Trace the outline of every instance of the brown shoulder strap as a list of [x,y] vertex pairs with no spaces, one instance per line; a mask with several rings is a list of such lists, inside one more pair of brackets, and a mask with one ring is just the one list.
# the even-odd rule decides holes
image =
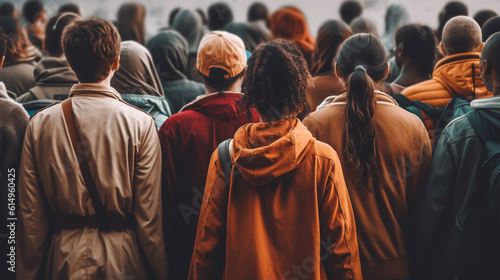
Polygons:
[[84,149],[86,148],[82,144],[77,130],[71,103],[71,98],[69,98],[62,102],[62,107],[67,128],[71,139],[72,145],[76,155],[85,183],[90,195],[91,199],[96,211],[96,214],[100,217],[104,218],[106,214],[102,201],[99,195],[91,172],[88,163],[87,153]]

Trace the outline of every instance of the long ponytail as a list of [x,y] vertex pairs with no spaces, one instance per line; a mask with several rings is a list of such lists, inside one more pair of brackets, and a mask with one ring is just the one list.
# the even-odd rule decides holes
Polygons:
[[345,108],[346,120],[346,126],[344,154],[348,160],[354,164],[355,168],[359,170],[363,176],[363,182],[368,183],[368,175],[373,168],[376,160],[375,145],[375,128],[373,122],[373,118],[376,102],[374,94],[375,84],[362,65],[358,65],[348,79],[347,84],[347,103]]
[[376,162],[376,140],[374,120],[373,121],[376,105],[375,90],[383,79],[387,73],[387,53],[384,46],[379,39],[372,35],[368,34],[356,34],[347,39],[341,47],[337,56],[336,66],[338,67],[339,73],[346,79],[347,99],[345,110],[346,123],[345,124],[345,144],[343,150],[344,157],[359,173],[364,183],[368,184]]

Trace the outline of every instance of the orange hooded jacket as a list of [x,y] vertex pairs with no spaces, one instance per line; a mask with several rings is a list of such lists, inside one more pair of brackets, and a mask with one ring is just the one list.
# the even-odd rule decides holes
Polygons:
[[[480,79],[479,60],[479,53],[475,52],[468,52],[466,53],[461,53],[448,56],[440,60],[436,65],[433,72],[432,79],[416,84],[405,89],[402,94],[411,100],[418,100],[437,108],[446,106],[453,96],[459,96],[470,99],[479,99],[493,96],[492,93],[488,91]],[[422,112],[424,119],[424,123],[432,139],[434,133],[435,125],[431,118]]]
[[271,127],[269,123],[247,124],[236,132],[232,146],[232,159],[234,163],[228,188],[221,168],[217,149],[213,154],[210,164],[189,275],[189,279],[362,279],[354,217],[338,156],[330,146],[316,140],[298,119],[274,121]]

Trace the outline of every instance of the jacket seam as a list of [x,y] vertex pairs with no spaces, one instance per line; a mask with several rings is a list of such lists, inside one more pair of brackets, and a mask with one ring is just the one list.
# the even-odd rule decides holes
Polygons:
[[352,279],[354,275],[353,271],[353,267],[351,258],[352,254],[350,247],[349,249],[349,244],[346,238],[346,237],[350,232],[350,228],[348,227],[348,223],[343,209],[341,203],[336,181],[332,176],[331,173],[329,176],[332,180],[334,184],[335,191],[339,200],[338,204],[340,210],[342,214],[343,219],[346,226],[346,234],[343,235],[343,238],[346,245],[345,245],[349,253],[348,264],[349,262],[349,271],[351,275]]

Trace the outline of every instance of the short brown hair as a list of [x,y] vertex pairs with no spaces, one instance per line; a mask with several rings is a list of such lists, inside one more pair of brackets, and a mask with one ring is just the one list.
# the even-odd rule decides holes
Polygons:
[[66,27],[63,32],[62,41],[63,49],[66,57],[69,64],[76,74],[80,82],[85,83],[99,82],[105,79],[110,73],[112,64],[119,55],[121,39],[117,30],[113,24],[102,19],[96,18],[90,18],[92,19],[78,20]]

